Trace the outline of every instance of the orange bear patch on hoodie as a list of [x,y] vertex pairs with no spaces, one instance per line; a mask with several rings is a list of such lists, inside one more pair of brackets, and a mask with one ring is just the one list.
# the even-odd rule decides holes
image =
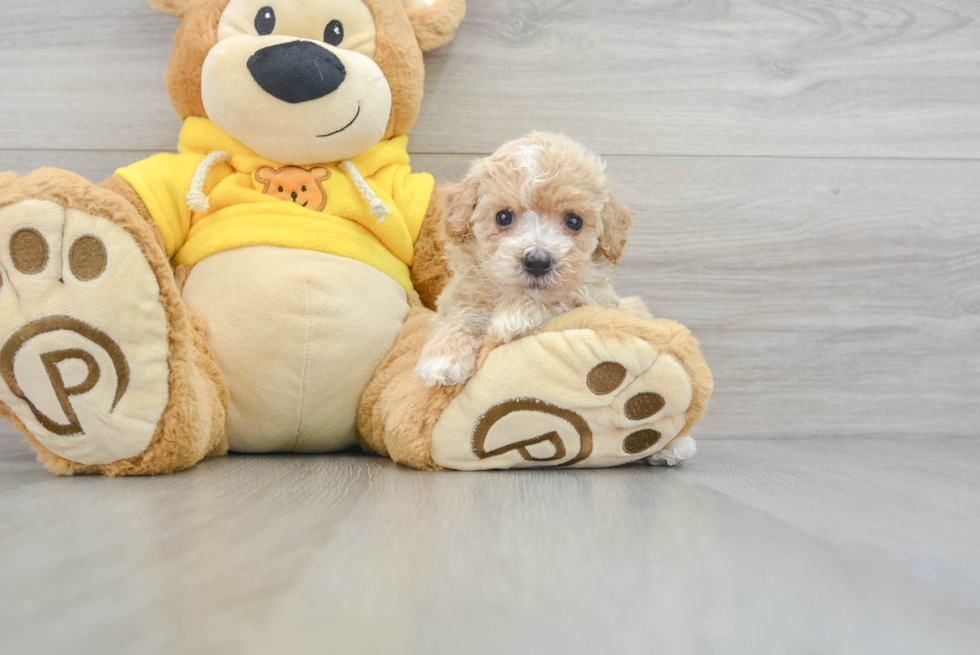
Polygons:
[[327,203],[327,195],[322,185],[331,175],[330,171],[323,167],[315,167],[309,170],[296,166],[287,166],[276,170],[267,166],[261,168],[255,173],[255,177],[258,182],[265,184],[264,193],[317,211],[323,211]]

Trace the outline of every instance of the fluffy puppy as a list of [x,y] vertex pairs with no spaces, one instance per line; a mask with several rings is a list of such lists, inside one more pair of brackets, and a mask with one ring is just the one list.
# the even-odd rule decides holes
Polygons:
[[488,334],[503,343],[541,326],[560,313],[588,305],[616,308],[645,317],[649,316],[639,299],[620,300],[607,273],[610,266],[619,263],[634,213],[614,198],[604,164],[593,152],[564,136],[538,133],[505,145],[489,158],[475,162],[465,180],[442,189],[447,260],[452,275],[438,302],[438,313],[415,373],[426,386],[453,385],[464,382],[473,371],[483,339]]

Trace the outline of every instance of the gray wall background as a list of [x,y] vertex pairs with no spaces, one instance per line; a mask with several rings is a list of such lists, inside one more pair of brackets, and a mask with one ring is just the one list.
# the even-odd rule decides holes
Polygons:
[[[665,0],[473,0],[457,42],[428,56],[427,100],[411,139],[415,167],[447,180],[461,176],[468,162],[533,129],[563,131],[606,155],[625,201],[639,212],[627,259],[617,275],[624,294],[642,294],[657,315],[681,320],[698,334],[717,379],[717,396],[697,436],[750,438],[978,436],[980,413],[980,4],[972,0],[887,0],[873,4],[766,0],[673,2]],[[177,21],[151,11],[141,0],[49,0],[4,4],[0,46],[0,168],[25,172],[45,164],[69,168],[95,181],[144,156],[175,148],[179,126],[162,81]]]

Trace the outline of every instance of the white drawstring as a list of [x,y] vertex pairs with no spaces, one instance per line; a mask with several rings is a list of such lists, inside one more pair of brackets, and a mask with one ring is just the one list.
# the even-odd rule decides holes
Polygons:
[[213,167],[232,158],[232,153],[227,151],[215,151],[206,156],[197,168],[191,183],[190,191],[186,195],[186,203],[193,212],[206,213],[209,209],[209,200],[204,191],[207,179]]
[[372,215],[378,218],[377,224],[383,223],[391,213],[390,209],[375,193],[361,174],[355,165],[350,160],[345,160],[340,163],[340,167],[349,175],[353,183],[365,201],[369,204]]

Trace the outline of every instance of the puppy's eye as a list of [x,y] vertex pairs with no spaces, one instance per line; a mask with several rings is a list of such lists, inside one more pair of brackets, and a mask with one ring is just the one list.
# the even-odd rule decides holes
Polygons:
[[578,232],[584,227],[584,223],[582,218],[574,214],[568,214],[565,218],[565,227],[574,232]]
[[266,6],[259,10],[254,21],[254,25],[258,35],[263,36],[271,34],[274,30],[276,23],[276,17],[274,9],[270,6]]
[[514,221],[514,215],[510,210],[502,211],[496,215],[496,223],[498,227],[504,228],[508,227],[512,225]]
[[337,20],[332,20],[327,26],[324,33],[324,40],[328,45],[339,46],[344,39],[344,29],[342,23]]

